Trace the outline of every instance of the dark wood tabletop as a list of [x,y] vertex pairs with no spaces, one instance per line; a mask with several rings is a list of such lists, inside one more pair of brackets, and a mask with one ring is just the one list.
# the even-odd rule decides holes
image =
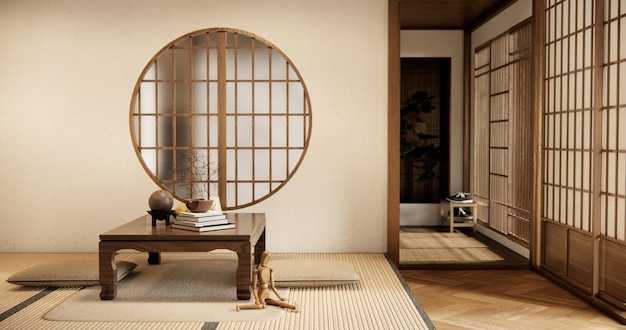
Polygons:
[[228,240],[232,241],[241,240],[250,240],[250,237],[257,237],[264,230],[265,224],[265,213],[225,213],[229,222],[237,224],[235,228],[223,230],[204,232],[198,232],[176,229],[171,228],[162,221],[157,221],[156,226],[152,226],[152,217],[147,214],[125,224],[111,230],[100,235],[100,240],[108,241],[123,240],[178,240],[192,240],[196,241],[201,240]]

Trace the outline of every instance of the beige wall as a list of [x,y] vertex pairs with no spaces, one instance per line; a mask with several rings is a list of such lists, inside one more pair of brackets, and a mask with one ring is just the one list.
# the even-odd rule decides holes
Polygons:
[[276,45],[293,60],[307,84],[312,103],[313,127],[311,143],[301,167],[288,184],[266,201],[242,211],[266,212],[268,217],[267,249],[277,252],[382,252],[386,251],[387,47],[387,0],[333,0],[303,1],[282,0],[198,1],[131,0],[103,1],[67,0],[55,1],[0,1],[0,143],[0,195],[2,202],[0,252],[54,252],[97,251],[98,234],[145,213],[148,197],[157,187],[144,172],[132,148],[128,123],[130,98],[135,82],[146,63],[159,49],[182,34],[208,27],[232,27],[252,32]]
[[528,18],[532,16],[532,0],[518,0],[506,9],[490,20],[472,32],[472,50],[480,46],[510,29]]

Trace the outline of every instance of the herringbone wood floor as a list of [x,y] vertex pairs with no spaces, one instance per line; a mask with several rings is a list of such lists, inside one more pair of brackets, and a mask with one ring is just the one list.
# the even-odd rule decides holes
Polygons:
[[410,287],[438,330],[465,329],[569,329],[626,329],[626,328],[577,297],[531,270],[400,270]]

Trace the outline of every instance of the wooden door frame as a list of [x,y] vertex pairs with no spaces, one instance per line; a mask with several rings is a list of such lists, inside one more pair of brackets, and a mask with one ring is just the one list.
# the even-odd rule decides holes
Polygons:
[[[400,142],[399,136],[400,132],[400,119],[401,97],[400,88],[401,72],[400,37],[401,28],[399,21],[399,0],[389,0],[388,5],[388,141],[387,196],[387,254],[395,264],[399,266],[399,253],[400,245],[399,241],[400,229]],[[463,158],[464,164],[469,164],[469,102],[469,66],[465,65],[464,70],[464,93],[463,97],[464,115],[464,153]],[[464,166],[464,177],[463,186],[466,191],[469,187],[469,166]],[[470,44],[469,39],[469,32],[465,31],[464,48],[465,57],[468,57]],[[469,59],[464,59],[465,64]]]
[[400,127],[400,108],[401,104],[400,95],[400,31],[398,3],[399,0],[389,0],[388,7],[388,141],[387,196],[387,253],[391,260],[397,265],[399,265],[400,201],[400,141],[399,137]]
[[[400,202],[400,144],[399,140],[400,128],[400,110],[401,105],[400,92],[400,77],[401,73],[400,64],[400,34],[401,28],[399,20],[399,0],[388,0],[388,143],[387,196],[387,254],[395,264],[399,266]],[[464,38],[463,81],[463,134],[464,138],[463,153],[463,189],[469,191],[471,184],[471,149],[471,98],[470,94],[471,64],[472,53],[471,46],[471,32],[490,19],[513,4],[517,0],[508,0],[498,5],[481,18],[480,22],[475,22],[465,29]],[[532,206],[537,217],[540,194],[538,194],[540,187],[538,172],[541,164],[541,159],[536,148],[534,154],[535,167],[534,171],[535,185],[533,200],[536,204]],[[534,63],[533,69],[535,86],[541,85],[541,81],[538,77],[540,66]],[[534,220],[531,226],[533,237],[536,243],[541,232]],[[531,258],[534,265],[538,260],[538,246],[531,244]],[[533,18],[540,10],[537,3],[541,4],[543,0],[533,0]],[[535,40],[533,46],[534,56],[540,55],[539,51],[534,49],[542,49],[543,45],[538,46],[541,41]],[[541,106],[541,93],[535,93],[532,104]],[[534,142],[535,148],[539,147],[540,140],[536,134]],[[542,122],[537,114],[534,118],[537,124]],[[534,35],[538,36],[541,32],[535,27]],[[536,92],[540,91],[542,87],[536,87]],[[539,62],[535,59],[544,57],[535,57],[533,61]]]

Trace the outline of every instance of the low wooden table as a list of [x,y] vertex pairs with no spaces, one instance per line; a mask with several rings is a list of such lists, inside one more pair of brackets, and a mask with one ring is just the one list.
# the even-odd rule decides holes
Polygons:
[[99,252],[99,282],[101,286],[100,299],[105,300],[115,299],[117,287],[117,268],[114,261],[118,250],[125,249],[132,249],[143,252],[148,252],[148,264],[160,264],[160,252],[206,252],[217,249],[227,249],[236,252],[238,256],[238,265],[236,273],[237,299],[246,300],[250,298],[250,288],[254,266],[251,256],[253,245],[255,257],[254,263],[259,263],[261,254],[265,249],[265,213],[227,213],[228,221],[236,224],[236,228],[202,233],[183,230],[173,229],[162,222],[158,222],[156,226],[152,226],[152,216],[146,215],[138,218],[128,223],[100,235]]

